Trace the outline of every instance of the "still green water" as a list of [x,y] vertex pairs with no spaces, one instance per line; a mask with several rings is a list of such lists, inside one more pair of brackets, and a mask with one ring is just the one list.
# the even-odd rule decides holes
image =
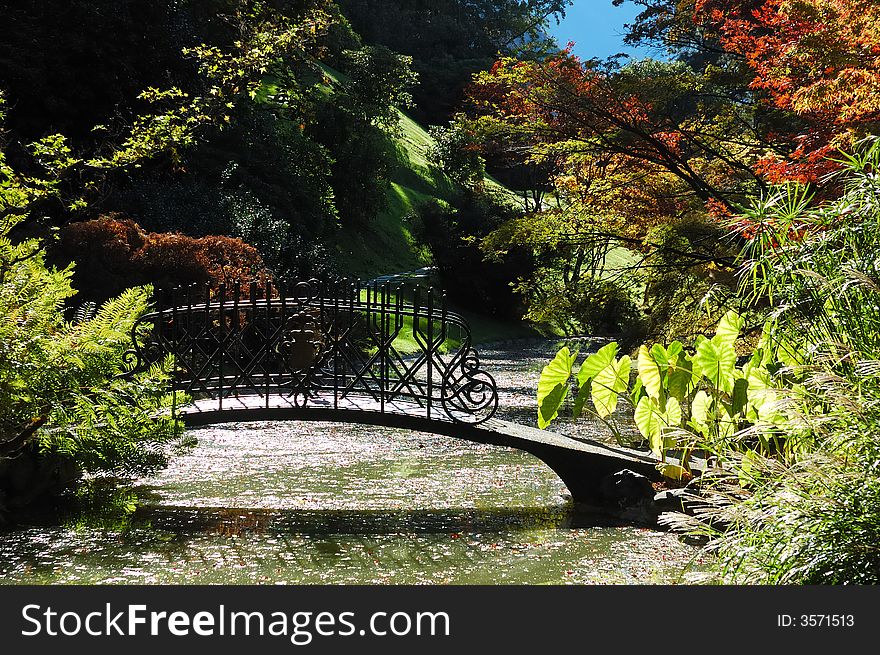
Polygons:
[[[545,465],[525,453],[407,431],[324,423],[252,423],[221,426],[192,431],[200,444],[155,477],[139,481],[134,490],[140,499],[138,510],[126,521],[103,521],[85,512],[53,512],[0,531],[0,583],[113,583],[206,584],[210,583],[505,584],[687,583],[700,565],[696,550],[669,534],[639,528],[605,526],[572,511],[564,486]],[[506,417],[525,416],[546,346],[536,346],[530,351],[490,351],[487,367],[497,373]]]

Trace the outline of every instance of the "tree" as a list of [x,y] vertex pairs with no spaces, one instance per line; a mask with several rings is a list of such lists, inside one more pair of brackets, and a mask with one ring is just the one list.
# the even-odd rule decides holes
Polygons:
[[72,282],[79,291],[77,300],[100,303],[132,286],[154,285],[165,290],[193,284],[207,285],[216,290],[219,285],[258,280],[268,273],[256,248],[239,239],[223,236],[190,237],[179,233],[148,233],[130,218],[112,215],[92,220],[73,223],[60,230],[59,239],[47,246],[49,261],[64,269],[74,264]]
[[[290,17],[264,3],[241,2],[234,6],[238,39],[222,45],[198,45],[187,50],[199,69],[201,84],[189,89],[148,87],[137,96],[142,109],[121,115],[109,126],[95,126],[96,137],[72,140],[58,133],[43,134],[29,143],[13,131],[0,133],[0,494],[6,494],[5,505],[26,503],[42,492],[55,489],[52,481],[69,481],[80,471],[132,474],[150,471],[166,462],[166,445],[180,435],[182,425],[169,411],[173,401],[167,390],[169,361],[129,378],[120,376],[127,367],[138,318],[148,310],[151,288],[130,288],[99,306],[87,302],[74,311],[69,302],[76,293],[71,284],[72,266],[61,270],[47,266],[43,243],[34,233],[49,237],[48,226],[81,218],[99,202],[110,184],[156,162],[180,167],[184,154],[207,135],[230,124],[237,106],[257,99],[268,75],[275,72],[285,101],[273,109],[289,118],[297,116],[302,88],[292,83],[301,72],[294,63],[307,61],[305,49],[314,41],[326,17],[318,5]],[[146,241],[141,263],[155,269],[158,252],[175,253],[167,235]],[[252,249],[236,241],[239,252],[223,252],[239,266],[257,265],[260,259]],[[0,124],[5,117],[5,99],[0,95]],[[184,242],[197,257],[199,243]]]
[[[315,67],[308,53],[330,19],[319,1],[286,13],[264,2],[220,2],[224,14],[197,17],[209,23],[203,29],[217,38],[214,43],[196,43],[176,52],[166,72],[172,84],[149,86],[150,75],[126,80],[126,86],[145,83],[115,108],[104,102],[88,110],[88,123],[72,125],[75,138],[42,132],[25,148],[30,130],[43,130],[59,121],[51,95],[35,113],[43,120],[41,127],[25,129],[35,119],[15,113],[10,118],[10,133],[5,145],[15,158],[30,161],[36,172],[45,169],[53,176],[40,184],[51,184],[57,193],[44,195],[29,212],[30,218],[46,216],[56,223],[63,223],[98,199],[104,199],[107,189],[152,164],[162,168],[182,168],[184,154],[208,136],[229,128],[236,116],[236,109],[261,98],[263,109],[298,124],[302,120],[306,94],[319,78],[310,69]],[[16,80],[32,69],[52,68],[44,57],[25,58],[52,36],[52,21],[44,31],[32,8],[12,12],[11,31],[23,24],[31,40],[13,50],[14,58],[2,60],[4,77]],[[138,8],[129,6],[122,36],[114,34],[99,42],[98,49],[121,45],[116,41],[133,30],[143,38],[168,25],[158,20],[143,26],[133,20]],[[79,18],[94,17],[100,27],[114,8],[86,7],[76,2],[68,12]],[[33,106],[35,101],[28,89],[13,83],[13,105]],[[76,25],[69,38],[76,44],[93,25]],[[271,102],[263,90],[268,76],[275,80]],[[125,63],[134,62],[145,68],[138,53],[126,52]],[[77,91],[63,87],[56,92],[62,98]],[[96,108],[107,112],[97,117],[105,123],[94,125]],[[75,86],[66,76],[65,83]]]
[[[538,162],[561,161],[561,181],[566,181],[582,202],[599,207],[609,204],[609,192],[618,214],[643,223],[653,215],[680,214],[707,204],[727,209],[763,184],[753,167],[758,153],[770,147],[756,130],[752,107],[734,102],[723,89],[682,62],[641,61],[624,66],[583,61],[566,51],[542,62],[524,62],[509,58],[499,60],[491,70],[478,76],[468,98],[473,116],[490,131],[519,135],[519,141],[532,144],[520,153],[523,160]],[[673,187],[652,192],[644,186],[656,178],[665,179]]]
[[760,160],[758,170],[773,182],[794,181],[817,183],[841,165],[831,158],[840,149],[851,149],[857,141],[880,128],[880,6],[870,0],[766,0],[743,3],[724,0],[700,0],[695,7],[695,20],[717,32],[723,48],[744,58],[754,73],[751,89],[765,98],[772,108],[797,115],[805,124],[787,134],[793,148],[785,156],[771,155]]
[[[557,208],[536,212],[533,221],[556,224],[556,232],[588,244],[601,239],[624,244],[650,257],[642,269],[684,267],[708,284],[721,278],[732,284],[731,272],[732,254],[754,231],[744,221],[719,249],[708,235],[727,225],[749,197],[767,194],[770,184],[787,180],[815,184],[820,198],[833,197],[842,191],[827,174],[841,165],[828,155],[880,128],[880,59],[878,55],[880,15],[875,3],[858,0],[766,0],[742,3],[723,0],[636,0],[643,10],[629,28],[628,42],[665,49],[666,61],[582,61],[567,51],[541,60],[499,59],[492,69],[476,76],[466,104],[472,133],[481,134],[489,171],[499,143],[517,144],[505,153],[525,164],[545,164],[555,185]],[[648,283],[648,291],[669,287]]]
[[[529,215],[484,240],[484,248],[491,256],[516,243],[533,243],[542,265],[534,278],[522,281],[520,288],[533,298],[531,313],[546,317],[551,297],[581,298],[579,314],[610,312],[612,300],[622,323],[632,323],[632,313],[619,301],[627,294],[609,291],[610,278],[631,289],[641,286],[649,292],[641,303],[662,321],[668,312],[656,310],[665,302],[654,293],[687,282],[696,297],[704,295],[713,270],[734,268],[730,252],[718,242],[718,229],[706,224],[708,215],[726,215],[750,193],[761,191],[766,185],[754,168],[760,155],[771,150],[753,104],[737,101],[730,91],[684,62],[643,61],[622,65],[611,62],[582,61],[567,51],[543,61],[499,60],[491,70],[477,76],[469,95],[470,129],[481,136],[488,169],[493,170],[488,157],[506,143],[505,159],[542,169],[549,178],[555,202],[529,205]],[[623,265],[609,265],[608,254],[621,245],[640,254]],[[632,278],[635,271],[639,277],[669,277],[671,285],[643,284]],[[595,289],[596,303],[583,295],[587,288]],[[669,276],[673,267],[687,274]],[[558,315],[553,322],[566,323]]]
[[385,45],[392,50],[413,57],[413,69],[420,75],[420,85],[414,92],[417,117],[430,124],[444,124],[451,119],[472,74],[489,66],[499,52],[507,54],[524,50],[532,54],[545,52],[552,43],[546,32],[547,22],[563,16],[571,0],[433,0],[340,0],[339,5],[365,43]]

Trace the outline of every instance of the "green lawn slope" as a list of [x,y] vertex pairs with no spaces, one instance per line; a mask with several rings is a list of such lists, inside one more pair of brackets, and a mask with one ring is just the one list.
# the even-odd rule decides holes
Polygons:
[[433,144],[433,139],[420,125],[400,111],[399,133],[394,139],[396,161],[391,175],[386,207],[372,222],[367,230],[362,229],[343,231],[337,243],[339,260],[348,275],[370,278],[386,274],[412,270],[431,264],[430,254],[424,246],[418,243],[413,234],[418,227],[412,223],[417,220],[414,211],[419,204],[432,200],[448,201],[455,192],[454,186],[446,175],[428,160],[428,153]]
[[[395,164],[390,177],[386,206],[366,229],[344,229],[338,234],[336,244],[338,259],[344,274],[369,280],[383,275],[412,271],[432,264],[430,251],[414,237],[418,230],[416,208],[422,203],[430,201],[450,202],[456,192],[456,186],[439,167],[430,161],[429,153],[434,144],[433,138],[424,128],[405,113],[399,110],[399,126],[393,142],[395,150]],[[469,322],[475,342],[482,343],[536,336],[536,332],[524,323],[510,323],[479,315],[453,306],[451,310],[460,312]],[[345,84],[345,76],[331,68],[321,64],[327,76],[337,84]],[[492,179],[487,177],[486,183],[516,200],[517,196]],[[400,343],[399,347],[406,352],[408,344]]]

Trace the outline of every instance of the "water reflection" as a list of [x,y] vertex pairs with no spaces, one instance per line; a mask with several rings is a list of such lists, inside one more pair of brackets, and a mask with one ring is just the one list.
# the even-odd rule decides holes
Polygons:
[[388,583],[523,584],[546,583],[648,583],[681,581],[679,573],[692,551],[668,535],[634,528],[598,526],[562,507],[482,510],[460,509],[404,511],[360,510],[239,510],[223,508],[145,508],[137,511],[132,521],[120,530],[97,530],[70,520],[66,526],[30,526],[0,536],[0,579],[8,583],[340,583],[377,584]]

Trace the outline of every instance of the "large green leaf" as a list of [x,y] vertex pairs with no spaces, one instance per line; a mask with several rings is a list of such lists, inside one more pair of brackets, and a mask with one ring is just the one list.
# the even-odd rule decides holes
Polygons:
[[590,379],[595,379],[599,372],[611,365],[614,362],[618,348],[618,343],[612,342],[601,348],[587,357],[578,372],[578,383],[580,388]]
[[639,349],[637,364],[639,379],[641,380],[645,390],[651,398],[659,399],[662,388],[662,378],[657,364],[647,346],[643,345]]
[[674,367],[667,375],[667,388],[668,394],[681,402],[690,394],[699,379],[699,376],[695,376],[693,370],[693,363],[689,357],[682,352],[677,357]]
[[579,369],[577,378],[579,387],[579,391],[573,404],[573,417],[578,418],[581,414],[586,403],[595,385],[594,380],[602,371],[614,365],[618,344],[613,341],[587,357]]
[[667,355],[670,360],[680,356],[683,352],[684,348],[682,343],[678,341],[672,341],[667,348]]
[[802,349],[794,345],[787,339],[781,338],[777,338],[776,343],[776,348],[775,352],[776,360],[786,366],[797,369],[805,364],[805,358]]
[[636,406],[641,399],[641,398],[646,396],[643,384],[640,378],[637,377],[630,392],[629,397],[633,405]]
[[732,396],[732,409],[731,411],[732,415],[744,414],[748,405],[749,387],[749,383],[747,379],[743,378],[739,378],[735,380]]
[[592,400],[597,413],[602,419],[610,415],[616,410],[619,394],[625,392],[628,387],[632,363],[630,357],[626,355],[619,360],[612,361],[610,365],[599,371],[593,380],[592,387]]
[[662,465],[658,465],[658,469],[662,476],[674,480],[681,481],[692,476],[692,474],[686,469],[678,465],[666,463]]
[[572,412],[573,418],[577,419],[581,416],[584,407],[591,394],[592,381],[591,379],[587,379],[586,383],[580,387],[572,406]]
[[642,435],[648,440],[652,450],[656,456],[661,457],[664,449],[663,438],[664,430],[680,425],[682,416],[679,402],[673,398],[668,398],[662,410],[657,400],[649,397],[643,397],[637,406],[634,415],[635,422]]
[[698,342],[694,362],[699,366],[702,373],[715,387],[728,393],[732,392],[735,378],[736,354],[732,344],[716,337],[710,340],[705,339]]
[[716,332],[716,338],[732,347],[735,343],[741,332],[744,322],[743,318],[736,311],[730,310],[722,318],[717,327]]
[[558,415],[559,410],[568,394],[568,381],[571,375],[571,371],[576,359],[577,353],[572,354],[568,347],[563,347],[552,361],[543,369],[539,380],[537,397],[538,407],[538,424],[541,429],[546,428]]
[[703,390],[699,390],[695,395],[691,403],[691,421],[698,426],[699,431],[707,435],[708,431],[709,415],[711,403],[710,397]]
[[653,344],[649,351],[653,359],[662,375],[670,365],[670,358],[666,349],[660,344]]

